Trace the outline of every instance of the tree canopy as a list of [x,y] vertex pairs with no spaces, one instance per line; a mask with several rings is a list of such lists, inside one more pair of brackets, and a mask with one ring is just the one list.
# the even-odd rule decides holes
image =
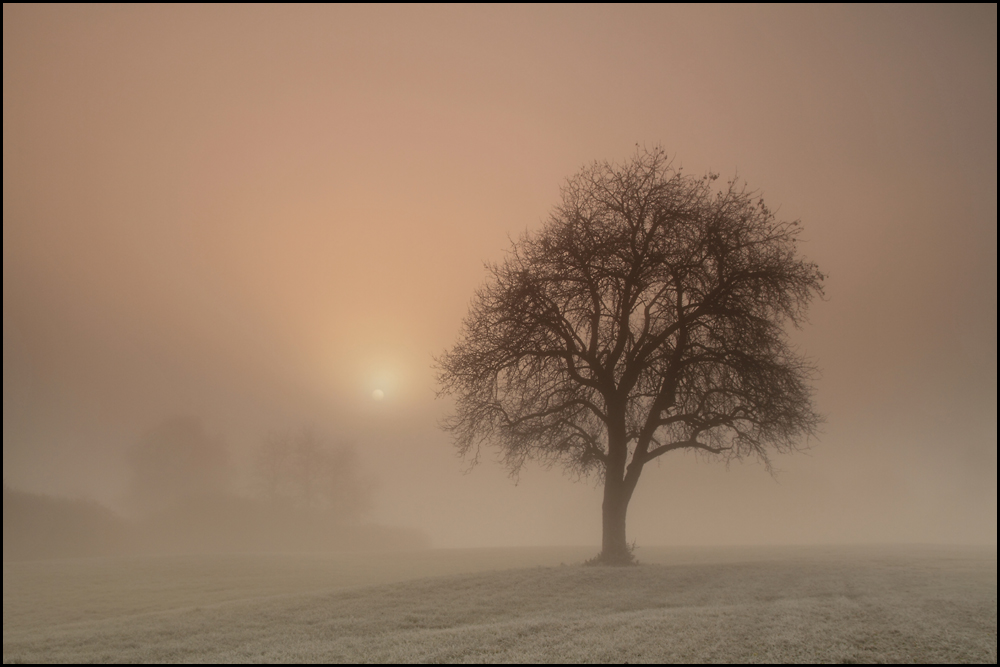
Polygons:
[[625,512],[644,465],[671,451],[685,449],[724,459],[756,457],[769,466],[769,453],[796,450],[821,422],[810,400],[814,367],[790,346],[784,327],[802,325],[810,299],[822,293],[823,276],[816,265],[798,256],[799,221],[781,221],[757,193],[733,179],[720,189],[715,174],[695,178],[674,168],[662,149],[640,150],[624,165],[598,161],[569,180],[562,189],[562,199],[540,231],[524,233],[511,247],[504,262],[486,265],[490,276],[475,296],[457,343],[437,360],[442,394],[456,397],[456,412],[445,421],[461,454],[477,462],[483,444],[498,446],[502,461],[515,476],[529,459],[562,466],[582,476],[597,474],[604,480],[604,538],[601,562],[630,562],[625,536]]

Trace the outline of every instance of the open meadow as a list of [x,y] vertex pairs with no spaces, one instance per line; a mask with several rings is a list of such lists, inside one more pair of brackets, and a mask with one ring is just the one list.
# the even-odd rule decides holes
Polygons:
[[996,662],[997,563],[995,548],[899,547],[643,548],[638,568],[582,567],[594,548],[432,550],[403,553],[133,557],[3,563],[3,662],[355,662],[423,661],[440,662],[688,662]]

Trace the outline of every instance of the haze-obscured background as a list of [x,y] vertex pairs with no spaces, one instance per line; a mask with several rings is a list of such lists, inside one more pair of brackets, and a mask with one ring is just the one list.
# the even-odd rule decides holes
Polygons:
[[997,543],[997,88],[996,7],[47,7],[3,6],[3,474],[9,488],[99,503],[127,516],[141,510],[138,450],[171,424],[185,423],[226,454],[216,488],[238,496],[261,498],[260,453],[268,435],[325,434],[328,452],[353,451],[351,479],[364,484],[367,505],[351,511],[371,524],[420,530],[437,546],[598,544],[601,494],[592,483],[573,483],[557,470],[528,469],[517,486],[490,460],[468,474],[437,424],[451,404],[437,399],[432,358],[454,342],[486,261],[500,261],[511,237],[538,227],[558,200],[560,183],[595,159],[626,159],[637,143],[664,146],[687,172],[741,176],[786,218],[801,218],[807,234],[802,251],[828,274],[827,300],[812,305],[810,326],[793,337],[822,370],[815,401],[828,422],[809,454],[777,458],[775,479],[754,462],[729,467],[674,455],[645,473],[629,511],[629,538],[648,545],[861,542]]

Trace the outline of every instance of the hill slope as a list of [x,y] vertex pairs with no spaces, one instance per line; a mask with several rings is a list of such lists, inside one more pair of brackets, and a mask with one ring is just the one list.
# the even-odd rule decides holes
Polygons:
[[789,550],[786,557],[622,568],[546,567],[455,575],[307,594],[276,595],[104,617],[95,621],[79,620],[47,627],[9,627],[6,570],[3,661],[259,661],[263,662],[398,661],[469,662],[546,661],[624,662],[663,661],[724,662],[883,662],[992,662],[996,660],[996,550],[938,550],[824,554]]

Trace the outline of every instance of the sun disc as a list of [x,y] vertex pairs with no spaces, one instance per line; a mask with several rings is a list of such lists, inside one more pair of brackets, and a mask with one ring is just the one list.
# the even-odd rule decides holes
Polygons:
[[372,398],[377,401],[382,400],[384,397],[384,393],[383,391],[379,389],[375,389],[372,393]]

